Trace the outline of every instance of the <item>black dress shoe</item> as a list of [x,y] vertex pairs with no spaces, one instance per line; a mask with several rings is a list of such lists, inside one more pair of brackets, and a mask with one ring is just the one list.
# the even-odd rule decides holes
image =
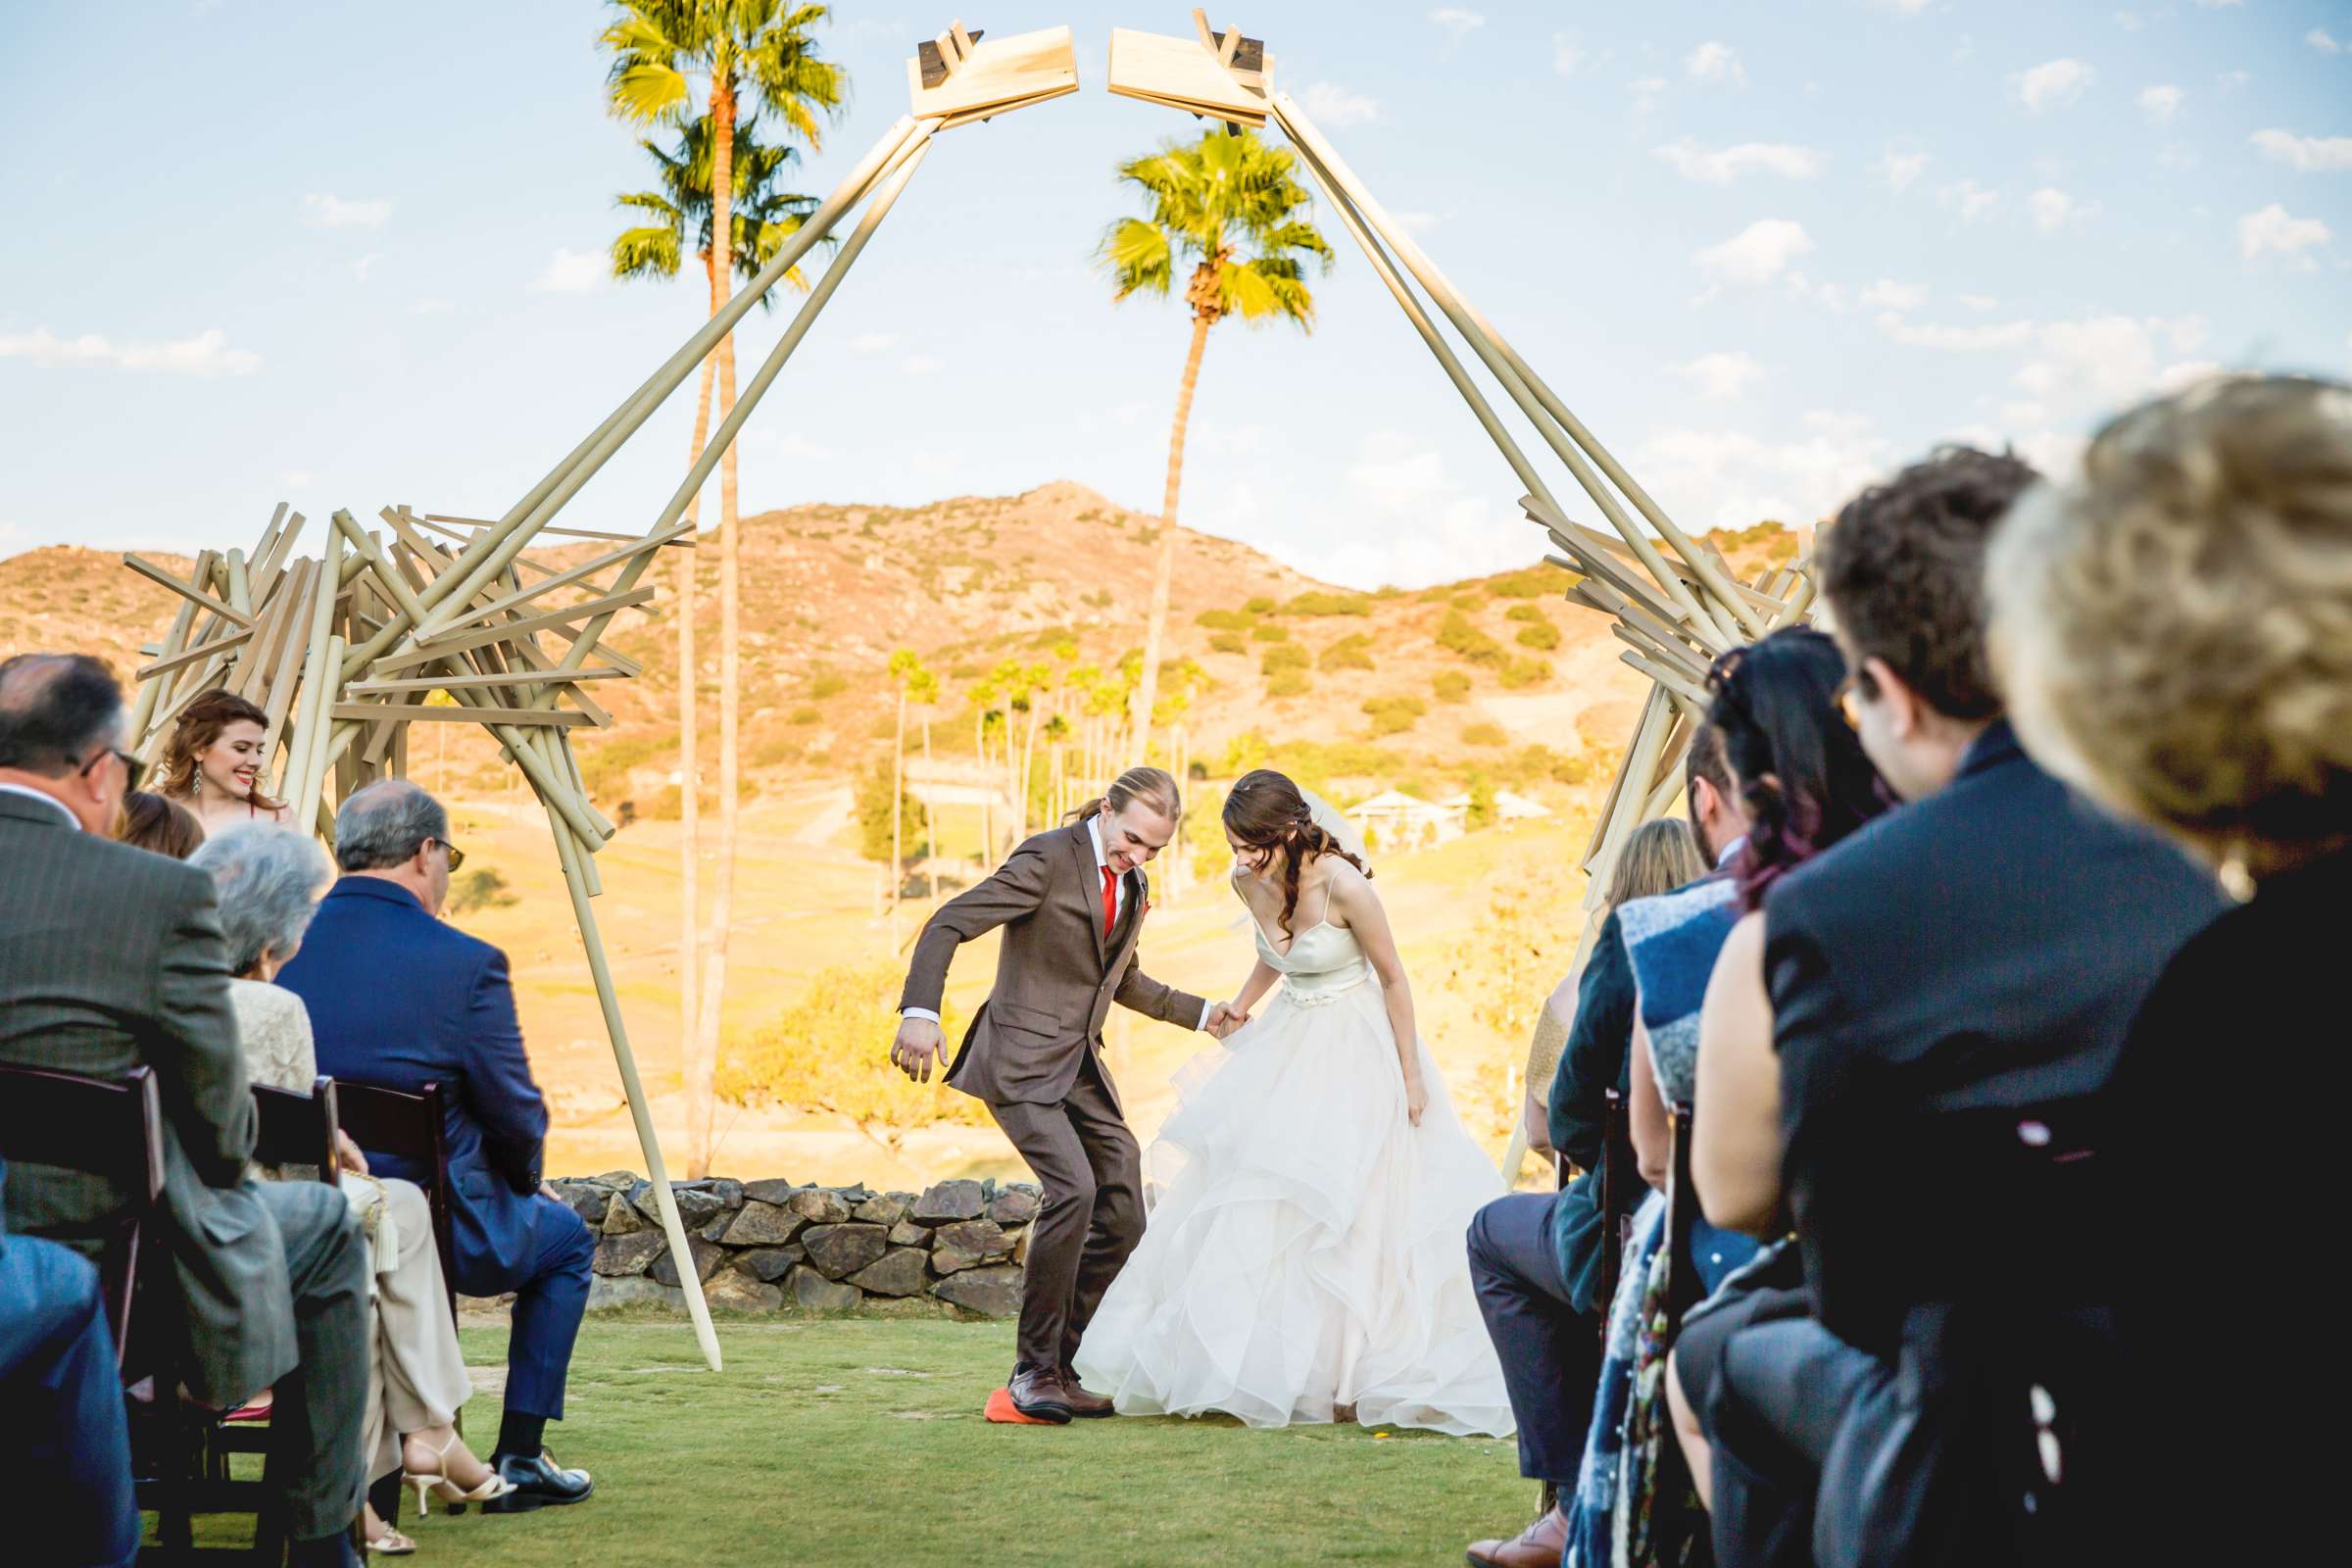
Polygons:
[[1067,1424],[1072,1418],[1072,1407],[1054,1370],[1039,1368],[1017,1368],[1007,1383],[1008,1396],[1016,1410],[1031,1419],[1055,1424]]
[[586,1470],[560,1467],[544,1449],[537,1455],[494,1454],[489,1463],[501,1477],[511,1483],[514,1490],[481,1504],[485,1513],[513,1513],[532,1511],[544,1506],[576,1503],[589,1497],[594,1491],[591,1477]]

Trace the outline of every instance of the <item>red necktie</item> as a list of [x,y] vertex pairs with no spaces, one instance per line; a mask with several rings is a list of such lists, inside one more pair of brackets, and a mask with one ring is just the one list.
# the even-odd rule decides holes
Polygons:
[[1109,939],[1115,920],[1116,906],[1116,874],[1108,865],[1101,867],[1103,880],[1102,901],[1103,934],[1105,940]]

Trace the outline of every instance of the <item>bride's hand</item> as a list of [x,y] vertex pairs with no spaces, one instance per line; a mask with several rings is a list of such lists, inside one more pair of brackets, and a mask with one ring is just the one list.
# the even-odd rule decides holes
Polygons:
[[1428,1103],[1427,1088],[1416,1073],[1407,1079],[1405,1085],[1407,1113],[1411,1124],[1417,1128],[1421,1123]]

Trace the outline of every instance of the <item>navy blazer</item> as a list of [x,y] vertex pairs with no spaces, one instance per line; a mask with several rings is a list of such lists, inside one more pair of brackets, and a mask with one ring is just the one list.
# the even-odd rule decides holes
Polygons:
[[[470,1296],[516,1290],[534,1268],[535,1204],[548,1113],[523,1050],[504,953],[433,916],[406,890],[380,877],[344,876],[329,891],[296,956],[276,981],[304,999],[316,1038],[318,1070],[334,1078],[415,1093],[437,1081],[446,1095],[445,1146],[451,1173],[453,1237],[458,1288]],[[368,1149],[370,1167],[378,1174],[424,1181],[415,1163]]]

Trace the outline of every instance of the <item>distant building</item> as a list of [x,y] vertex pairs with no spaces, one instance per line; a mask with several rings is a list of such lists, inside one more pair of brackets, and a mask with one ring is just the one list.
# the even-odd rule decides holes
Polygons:
[[[1494,822],[1506,829],[1522,821],[1548,818],[1554,814],[1550,808],[1537,801],[1506,789],[1496,791],[1494,796]],[[1470,802],[1470,795],[1464,791],[1439,803],[1442,807],[1459,809],[1466,817]]]
[[1372,851],[1416,849],[1448,841],[1466,832],[1467,797],[1444,803],[1432,803],[1393,789],[1356,804],[1344,813]]

